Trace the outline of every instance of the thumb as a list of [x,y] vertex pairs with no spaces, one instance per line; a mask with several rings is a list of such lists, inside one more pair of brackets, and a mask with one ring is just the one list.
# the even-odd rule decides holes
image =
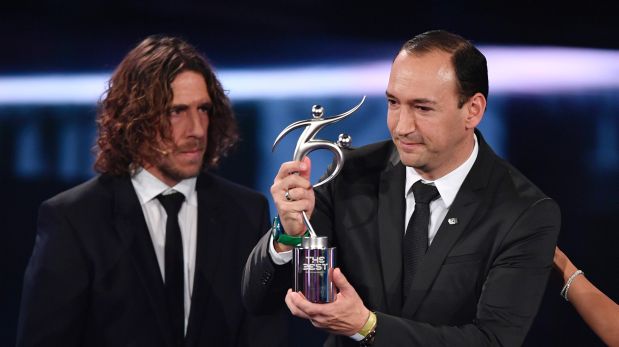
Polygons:
[[333,271],[333,282],[335,286],[339,289],[340,293],[347,295],[345,294],[352,292],[350,291],[355,292],[354,288],[352,286],[347,280],[346,278],[341,271],[340,268],[335,268]]
[[302,163],[300,169],[301,169],[299,173],[301,177],[303,177],[309,180],[310,180],[311,168],[311,161],[309,157],[305,156],[304,158],[303,156]]

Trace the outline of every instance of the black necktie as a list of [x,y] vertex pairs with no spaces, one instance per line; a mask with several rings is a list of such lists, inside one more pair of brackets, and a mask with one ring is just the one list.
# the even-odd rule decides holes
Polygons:
[[185,198],[181,193],[176,192],[168,195],[158,195],[157,198],[165,209],[167,215],[165,245],[165,290],[168,312],[171,319],[172,329],[176,347],[183,345],[184,331],[184,275],[182,238],[178,218],[178,213]]
[[403,245],[403,266],[404,270],[403,287],[403,293],[405,298],[409,291],[418,266],[426,252],[428,247],[428,230],[430,219],[429,203],[439,197],[439,193],[435,186],[424,184],[419,180],[412,186],[415,202],[415,208],[406,230]]

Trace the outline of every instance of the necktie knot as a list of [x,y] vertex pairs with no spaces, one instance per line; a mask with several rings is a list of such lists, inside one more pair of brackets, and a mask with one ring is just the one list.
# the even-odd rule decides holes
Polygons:
[[440,195],[436,187],[437,186],[422,183],[422,181],[420,180],[414,183],[412,187],[412,191],[414,195],[415,203],[429,204],[432,201],[438,198]]
[[185,198],[183,194],[179,192],[176,192],[171,194],[165,195],[161,194],[157,196],[157,198],[165,209],[168,216],[173,216],[177,215],[180,209]]

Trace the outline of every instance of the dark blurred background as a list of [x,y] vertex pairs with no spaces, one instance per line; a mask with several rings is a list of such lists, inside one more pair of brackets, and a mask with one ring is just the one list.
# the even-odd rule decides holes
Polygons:
[[[13,346],[23,273],[33,246],[38,205],[44,200],[93,176],[91,151],[95,136],[96,99],[75,101],[66,96],[50,101],[32,89],[25,90],[35,96],[31,101],[10,101],[20,79],[51,75],[66,79],[84,74],[108,75],[131,47],[148,35],[162,33],[181,36],[204,51],[222,74],[222,82],[229,90],[241,127],[243,142],[219,170],[225,177],[267,193],[278,165],[291,157],[295,139],[286,139],[273,155],[269,149],[275,137],[288,123],[307,117],[312,104],[323,103],[328,115],[346,111],[366,93],[369,99],[356,115],[321,133],[322,138],[333,139],[344,130],[352,135],[355,147],[388,137],[382,84],[368,89],[320,91],[309,79],[348,79],[329,69],[334,66],[362,66],[374,63],[382,64],[378,70],[355,69],[360,80],[377,72],[385,75],[376,84],[386,82],[389,62],[403,41],[423,31],[440,28],[457,32],[481,46],[491,66],[489,108],[480,128],[491,145],[562,206],[563,222],[559,245],[600,289],[619,302],[619,253],[614,250],[619,243],[619,229],[611,219],[619,217],[619,29],[616,2],[587,2],[572,6],[566,2],[436,1],[430,2],[408,1],[404,4],[389,0],[366,4],[320,0],[239,2],[99,1],[68,0],[55,2],[17,1],[0,4],[0,193],[4,197],[0,211],[0,266],[0,346]],[[561,279],[552,276],[539,314],[524,345],[531,346],[594,346],[602,344],[560,296]],[[238,93],[239,90],[265,89],[277,79],[246,77],[239,85],[231,76],[256,76],[248,72],[289,71],[317,66],[322,68],[297,77],[290,89],[297,90],[307,84],[307,93],[258,92]],[[551,65],[538,64],[543,55],[519,55],[522,50],[549,47],[567,47],[551,57]],[[290,345],[320,346],[321,334]],[[508,77],[511,69],[524,72],[539,69],[539,74]],[[329,158],[318,158],[317,172],[325,168]],[[297,320],[293,324],[304,334],[311,330]],[[602,68],[604,80],[599,82],[600,72],[589,73],[588,68]],[[552,66],[555,61],[558,74],[545,74]],[[580,70],[584,78],[571,78]],[[503,64],[491,65],[504,56]],[[589,59],[583,56],[611,57]]]

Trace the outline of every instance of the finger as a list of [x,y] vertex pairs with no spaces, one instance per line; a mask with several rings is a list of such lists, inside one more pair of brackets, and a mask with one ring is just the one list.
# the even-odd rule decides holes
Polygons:
[[297,173],[306,172],[308,164],[304,161],[289,161],[291,162],[286,162],[281,165],[279,170],[275,178],[276,179],[282,179],[292,174]]
[[304,312],[298,308],[298,306],[293,302],[296,300],[292,299],[299,294],[295,292],[293,292],[290,288],[287,293],[285,298],[285,302],[289,309],[291,313],[295,316],[306,319],[310,319],[310,317]]
[[[271,188],[271,195],[276,206],[279,205],[284,205],[294,200],[303,200],[305,199],[313,201],[314,199],[314,195],[309,181],[297,175],[293,175],[274,184]],[[286,197],[286,193],[288,193],[288,200]],[[278,206],[279,208],[284,206]]]
[[[314,193],[310,185],[309,181],[297,176],[294,180],[286,180],[287,183],[283,183],[278,187],[272,187],[272,192],[271,192],[273,200],[278,210],[289,211],[287,210],[300,211],[300,210],[308,211],[310,207],[312,210],[315,198]],[[289,205],[296,201],[305,201],[302,205],[297,204]],[[303,187],[298,186],[303,184]],[[309,203],[310,206],[305,206]]]
[[276,207],[281,220],[289,221],[290,220],[297,220],[302,221],[301,217],[294,215],[303,211],[307,211],[313,208],[313,200],[306,199],[293,201],[285,201],[285,198],[284,201],[279,201],[275,202]]
[[347,280],[346,278],[341,271],[340,268],[335,268],[333,271],[333,281],[334,285],[338,288],[343,295],[346,295],[347,293],[356,292],[352,286]]
[[297,187],[289,189],[289,195],[292,200],[303,200],[308,199],[306,200],[314,201],[315,199],[315,194],[313,188],[306,188]]
[[297,188],[292,188],[284,192],[284,199],[288,202],[306,199],[310,198],[310,194],[308,193],[312,190],[309,190],[304,188],[296,187]]
[[282,179],[276,179],[271,187],[271,194],[274,199],[285,201],[284,196],[285,192],[291,189],[298,188],[307,190],[311,190],[312,188],[311,182],[307,179],[298,175],[290,175]]
[[[284,196],[286,201],[292,201],[296,200],[293,196],[293,191],[297,188],[293,188],[285,191]],[[299,197],[300,199],[300,195],[296,195]]]
[[305,165],[304,168],[299,171],[299,174],[303,177],[309,180],[310,180],[311,168],[311,161],[309,157],[305,156],[302,160],[302,163]]
[[280,188],[284,190],[287,190],[295,188],[310,189],[312,188],[311,182],[306,178],[299,175],[289,175],[289,176],[285,178],[280,181]]
[[291,295],[291,301],[297,309],[298,309],[308,316],[315,320],[322,316],[323,310],[327,304],[315,304],[307,300],[298,293],[294,293],[297,295]]
[[304,200],[299,200],[287,202],[284,205],[281,210],[286,213],[292,212],[297,214],[303,211],[308,211],[312,206],[311,202],[307,199],[302,199]]

